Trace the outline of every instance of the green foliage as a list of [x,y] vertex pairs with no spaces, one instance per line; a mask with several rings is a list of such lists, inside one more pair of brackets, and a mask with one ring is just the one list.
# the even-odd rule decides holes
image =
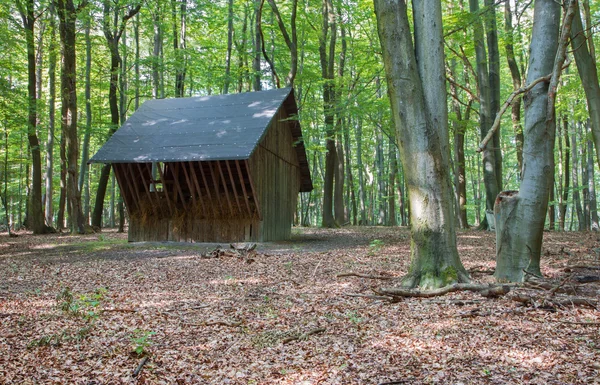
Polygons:
[[143,355],[147,353],[147,349],[155,342],[151,339],[155,334],[156,336],[156,332],[136,329],[130,339],[133,346],[133,352],[139,355]]
[[92,321],[96,320],[99,316],[98,308],[103,302],[108,291],[106,288],[98,288],[93,294],[84,294],[78,295],[73,293],[69,287],[65,285],[56,297],[57,302],[57,306],[59,310],[68,315],[80,317]]
[[384,247],[385,243],[384,241],[377,239],[373,239],[369,244],[369,255],[373,256],[379,253],[383,247]]

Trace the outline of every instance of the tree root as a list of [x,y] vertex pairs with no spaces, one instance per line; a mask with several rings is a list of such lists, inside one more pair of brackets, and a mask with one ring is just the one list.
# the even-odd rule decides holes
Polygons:
[[476,292],[485,297],[491,298],[506,295],[510,290],[510,285],[487,285],[467,283],[457,283],[437,289],[429,290],[408,289],[398,288],[383,288],[376,292],[377,294],[384,295],[394,298],[403,297],[432,298],[431,297],[441,296],[452,292],[463,291],[467,291]]

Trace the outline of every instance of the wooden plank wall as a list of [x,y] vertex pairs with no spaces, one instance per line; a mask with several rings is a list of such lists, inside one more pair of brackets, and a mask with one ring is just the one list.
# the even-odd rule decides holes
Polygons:
[[[115,172],[123,193],[125,203],[130,216],[129,241],[223,242],[258,241],[260,237],[260,212],[246,161],[228,161],[194,162],[178,162],[159,164],[157,181],[152,180],[152,163],[114,164]],[[150,191],[153,182],[160,182],[161,191]]]
[[301,177],[297,153],[293,145],[293,137],[289,126],[289,122],[285,120],[289,117],[282,107],[274,119],[272,125],[254,153],[249,160],[252,179],[258,197],[262,216],[261,229],[261,241],[285,240],[291,238],[291,228],[296,207]]

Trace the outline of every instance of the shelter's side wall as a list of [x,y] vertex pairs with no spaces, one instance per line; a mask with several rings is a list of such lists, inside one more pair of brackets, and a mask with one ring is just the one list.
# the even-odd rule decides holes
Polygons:
[[249,161],[252,179],[259,201],[262,223],[261,232],[263,241],[289,239],[291,235],[291,228],[296,207],[301,177],[298,159],[289,125],[287,114],[282,107],[275,117],[271,126]]
[[151,241],[160,242],[166,241],[183,242],[233,242],[258,241],[259,220],[248,221],[214,220],[216,219],[204,220],[192,219],[182,222],[175,220],[163,219],[149,223],[144,223],[140,220],[132,219],[129,228],[129,242]]

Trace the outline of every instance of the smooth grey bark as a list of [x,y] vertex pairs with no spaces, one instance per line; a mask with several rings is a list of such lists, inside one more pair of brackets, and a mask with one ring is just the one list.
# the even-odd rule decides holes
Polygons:
[[415,47],[413,45],[406,4],[402,1],[374,0],[375,10],[387,81],[393,119],[397,136],[409,194],[411,222],[411,265],[402,285],[409,287],[438,288],[452,283],[468,281],[468,275],[458,256],[452,205],[452,190],[449,177],[449,149],[445,84],[441,2],[433,0],[413,0],[413,11],[415,35]]
[[556,90],[566,55],[566,44],[570,22],[566,17],[559,46],[560,5],[552,0],[536,0],[534,10],[534,21],[530,47],[530,59],[527,80],[527,85],[539,78],[552,74],[550,83],[541,82],[525,95],[525,116],[523,162],[523,176],[519,191],[505,198],[498,197],[495,210],[497,222],[496,226],[497,246],[496,259],[497,263],[495,276],[498,281],[521,282],[524,278],[524,269],[535,275],[541,275],[540,260],[544,223],[548,206],[549,193],[552,186],[554,170],[554,149],[556,122],[554,109]]
[[336,36],[336,23],[332,0],[322,0],[322,25],[321,34],[319,40],[319,53],[322,79],[324,80],[323,89],[323,100],[324,118],[326,142],[326,160],[324,181],[322,227],[334,227],[338,225],[334,219],[333,211],[334,176],[337,158],[335,142],[335,128],[334,124],[336,103],[335,99],[336,95],[334,80],[334,72]]
[[261,63],[262,41],[260,30],[261,29],[260,25],[261,19],[260,14],[262,7],[262,2],[265,0],[254,0],[254,28],[253,41],[254,45],[253,60],[252,66],[253,70],[252,82],[254,91],[260,91],[262,87],[261,84]]
[[229,91],[229,86],[231,82],[231,67],[233,44],[233,0],[228,0],[228,23],[227,44],[225,74],[223,93],[228,95]]
[[355,139],[357,144],[356,157],[357,161],[358,179],[359,196],[360,218],[358,224],[361,225],[367,225],[366,204],[366,191],[364,183],[364,178],[363,169],[364,167],[362,157],[363,146],[362,135],[362,120],[359,116],[355,129]]
[[[485,138],[493,123],[494,118],[492,108],[492,89],[490,85],[490,74],[488,68],[488,60],[486,52],[484,33],[482,24],[479,19],[475,19],[473,23],[474,43],[475,47],[477,79],[479,102],[480,106],[479,111],[480,118],[479,123],[480,133],[481,139]],[[495,147],[499,142],[499,134],[495,133],[492,146],[488,146],[482,151],[483,159],[483,177],[486,195],[486,210],[493,210],[495,200],[497,195],[501,190],[498,184],[498,161]],[[469,0],[469,4],[470,12],[474,15],[479,14],[479,0]],[[488,227],[487,221],[485,218],[482,224]]]
[[84,139],[83,138],[80,169],[78,183],[78,188],[80,192],[84,192],[83,197],[83,213],[86,225],[89,221],[90,204],[89,187],[85,187],[88,176],[89,164],[87,164],[89,159],[89,145],[91,133],[92,117],[91,94],[91,76],[92,48],[90,35],[91,25],[91,15],[88,15],[85,21],[85,30],[84,34],[85,38],[86,54],[85,81],[85,99],[86,119]]
[[[562,126],[557,124],[559,136],[559,159],[561,167],[561,181],[560,185],[562,191],[559,198],[559,231],[565,231],[565,225],[569,191],[570,181],[570,143],[568,131],[568,120],[563,116]],[[562,144],[564,140],[564,148]]]
[[599,230],[598,216],[596,199],[594,163],[593,148],[593,142],[589,139],[585,142],[587,142],[587,163],[588,185],[589,202],[590,222],[590,226],[591,230],[595,231]]
[[578,5],[576,3],[575,8],[575,13],[572,25],[571,34],[571,44],[577,68],[586,97],[591,124],[592,136],[596,150],[596,157],[599,165],[600,163],[600,87],[596,65],[595,57],[591,54],[587,39],[591,42],[592,36],[587,36],[583,29],[582,21]]
[[45,218],[47,226],[52,226],[54,213],[53,206],[53,178],[54,156],[54,141],[55,125],[56,107],[55,103],[56,97],[56,64],[57,60],[56,25],[56,12],[53,4],[51,2],[50,7],[49,27],[50,31],[50,39],[48,59],[48,92],[49,96],[48,105],[48,127],[46,153],[46,158],[45,205]]
[[571,169],[572,169],[573,195],[573,203],[574,209],[577,213],[578,225],[578,230],[581,231],[585,230],[584,223],[584,216],[583,209],[581,204],[581,200],[578,167],[579,162],[578,161],[577,133],[577,129],[574,129],[571,138],[571,146],[572,164]]
[[[513,47],[514,38],[512,20],[512,14],[510,1],[505,1],[505,46],[506,56],[513,84],[513,90],[518,90],[522,85],[521,75],[514,51],[514,45]],[[511,119],[515,136],[517,160],[519,171],[519,178],[521,178],[522,165],[523,161],[523,130],[521,122],[521,96],[517,96],[513,101],[511,105]]]

